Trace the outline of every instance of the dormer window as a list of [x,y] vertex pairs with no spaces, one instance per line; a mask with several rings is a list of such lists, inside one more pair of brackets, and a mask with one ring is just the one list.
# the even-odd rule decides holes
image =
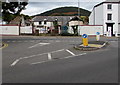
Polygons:
[[112,4],[108,4],[107,7],[107,9],[111,10],[112,8]]

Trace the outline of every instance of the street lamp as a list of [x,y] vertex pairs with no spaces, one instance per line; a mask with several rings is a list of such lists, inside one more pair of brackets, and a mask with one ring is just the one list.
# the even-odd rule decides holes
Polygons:
[[78,1],[78,18],[80,15],[80,8],[79,10],[80,5],[79,0]]

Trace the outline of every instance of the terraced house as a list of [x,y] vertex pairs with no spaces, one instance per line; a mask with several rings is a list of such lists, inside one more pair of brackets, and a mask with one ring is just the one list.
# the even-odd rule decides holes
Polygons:
[[94,7],[90,16],[89,17],[89,24],[92,25],[103,25],[104,29],[104,34],[107,35],[105,34],[110,33],[111,36],[115,36],[116,34],[116,37],[118,33],[120,36],[120,0],[107,0],[103,2],[98,4],[95,6]]

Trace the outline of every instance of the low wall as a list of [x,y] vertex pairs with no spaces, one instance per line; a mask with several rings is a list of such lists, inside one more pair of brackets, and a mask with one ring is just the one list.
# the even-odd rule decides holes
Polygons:
[[32,34],[32,26],[27,26],[23,27],[20,27],[20,33],[23,34]]
[[0,26],[0,35],[19,35],[19,26],[15,25],[2,25],[4,26]]
[[[78,26],[78,35],[84,35],[82,34],[92,35],[96,35],[96,32],[100,32],[100,36],[101,35],[105,34],[103,32],[103,26],[101,25],[81,25],[83,26]],[[68,32],[72,34],[74,34],[72,27],[69,27]]]

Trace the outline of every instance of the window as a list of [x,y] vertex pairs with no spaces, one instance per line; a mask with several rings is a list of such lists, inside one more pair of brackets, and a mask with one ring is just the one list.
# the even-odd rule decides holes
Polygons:
[[39,23],[40,26],[42,24],[40,20]]
[[107,20],[112,20],[112,14],[108,14],[107,16]]
[[112,9],[112,4],[108,4],[107,7],[107,9]]
[[44,20],[44,24],[47,24],[46,20],[45,22]]

